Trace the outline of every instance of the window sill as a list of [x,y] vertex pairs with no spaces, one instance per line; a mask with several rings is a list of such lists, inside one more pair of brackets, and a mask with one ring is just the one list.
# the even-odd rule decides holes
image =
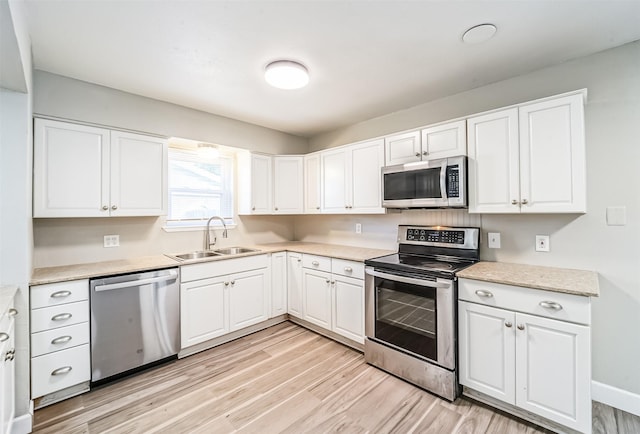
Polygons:
[[[196,225],[174,226],[165,225],[161,228],[166,232],[170,233],[175,232],[203,231],[206,229],[206,224],[200,224]],[[216,225],[212,225],[210,228],[212,230],[223,230],[224,228],[220,224]],[[237,224],[227,224],[226,227],[228,230],[237,228]]]

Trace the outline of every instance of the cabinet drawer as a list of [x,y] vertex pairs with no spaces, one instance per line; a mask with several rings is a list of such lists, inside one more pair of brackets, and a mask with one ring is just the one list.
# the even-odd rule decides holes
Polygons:
[[33,310],[31,312],[31,332],[34,333],[42,331],[72,325],[89,321],[89,305],[88,301],[83,301]]
[[90,380],[90,354],[89,345],[85,344],[80,346],[32,358],[31,361],[31,377],[32,381],[31,390],[32,399],[46,395],[51,393]]
[[89,284],[88,280],[80,280],[78,281],[72,281],[41,285],[32,286],[30,290],[30,295],[31,309],[35,309],[62,304],[80,301],[84,300],[88,300],[89,288]]
[[302,261],[304,269],[306,268],[323,271],[331,272],[331,258],[327,257],[307,254],[303,254]]
[[89,323],[85,322],[78,324],[39,332],[31,334],[31,356],[35,357],[89,343]]
[[459,279],[459,299],[472,302],[521,312],[544,317],[584,324],[590,324],[591,315],[590,298],[582,296],[495,283],[466,279]]
[[333,274],[341,275],[360,279],[364,279],[364,263],[346,260],[332,258],[331,263],[331,270]]
[[231,258],[181,266],[181,282],[183,283],[191,281],[252,270],[269,267],[269,257],[265,254],[260,255],[250,256],[232,259]]

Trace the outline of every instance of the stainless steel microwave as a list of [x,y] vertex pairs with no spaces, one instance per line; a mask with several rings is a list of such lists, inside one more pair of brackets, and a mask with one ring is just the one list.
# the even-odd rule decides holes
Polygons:
[[389,208],[467,208],[467,156],[458,156],[443,159],[431,160],[385,167],[382,168],[382,207]]

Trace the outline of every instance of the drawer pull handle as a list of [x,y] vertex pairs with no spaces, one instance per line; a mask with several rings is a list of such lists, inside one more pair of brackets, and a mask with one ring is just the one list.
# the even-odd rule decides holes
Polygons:
[[72,337],[67,335],[68,336],[63,336],[56,338],[51,341],[51,344],[55,345],[62,344],[66,343],[72,340]]
[[512,323],[507,321],[506,323],[505,321],[505,325],[507,328],[511,328],[513,324]]
[[7,333],[1,332],[0,333],[0,342],[4,342],[8,340],[10,337]]
[[64,313],[53,316],[51,319],[53,321],[62,321],[70,319],[72,316],[72,314],[70,313]]
[[312,264],[314,266],[319,266],[319,262],[317,261],[313,261]]
[[5,361],[11,361],[15,359],[15,349],[11,349],[13,350],[7,352],[5,356]]
[[64,375],[67,374],[72,371],[72,367],[70,366],[67,366],[59,368],[51,372],[51,375],[54,376]]
[[489,298],[493,297],[493,295],[490,291],[482,290],[476,290],[475,292],[478,296],[483,297]]
[[520,325],[517,325],[517,329],[520,330],[524,330],[525,328],[526,327],[522,324],[518,324]]
[[13,308],[10,308],[8,312],[8,315],[12,317],[15,317],[18,313],[17,309]]
[[344,271],[346,272],[350,272],[349,273],[353,271],[352,267],[344,267]]
[[65,290],[63,291],[59,291],[55,292],[50,295],[51,298],[62,298],[67,297],[71,295],[71,291]]
[[559,303],[546,301],[541,301],[539,304],[541,307],[556,310],[562,310],[563,307]]

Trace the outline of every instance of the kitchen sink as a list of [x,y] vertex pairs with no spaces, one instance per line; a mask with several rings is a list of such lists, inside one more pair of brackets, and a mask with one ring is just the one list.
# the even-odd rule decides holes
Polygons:
[[179,260],[183,260],[200,259],[210,257],[219,256],[223,254],[211,251],[195,251],[197,252],[192,252],[181,254],[171,255],[167,255]]
[[241,247],[230,247],[226,248],[222,248],[214,250],[215,253],[223,255],[232,255],[246,253],[254,252],[258,252],[259,250],[249,248]]

